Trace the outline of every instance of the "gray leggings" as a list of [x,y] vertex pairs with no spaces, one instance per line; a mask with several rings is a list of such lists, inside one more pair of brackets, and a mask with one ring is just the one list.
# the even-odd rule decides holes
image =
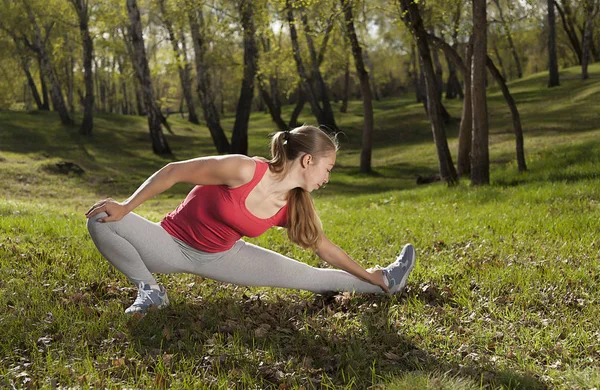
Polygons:
[[224,282],[248,286],[266,286],[308,290],[317,293],[333,291],[353,291],[363,293],[384,293],[381,288],[358,278],[347,272],[340,270],[316,268],[274,252],[240,240],[229,250],[217,253],[211,253],[200,251],[171,236],[157,223],[152,222],[134,213],[129,213],[119,222],[97,222],[98,218],[106,217],[106,213],[101,213],[87,220],[87,227],[93,240],[100,252],[111,264],[124,274],[134,283],[157,284],[152,273],[189,273]]

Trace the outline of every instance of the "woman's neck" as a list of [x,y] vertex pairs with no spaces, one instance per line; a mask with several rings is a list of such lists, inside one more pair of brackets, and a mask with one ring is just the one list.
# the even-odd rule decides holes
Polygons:
[[268,197],[279,199],[287,199],[287,196],[290,191],[295,188],[301,187],[301,181],[296,169],[292,165],[285,176],[273,172],[269,169],[267,170],[263,179],[259,184]]

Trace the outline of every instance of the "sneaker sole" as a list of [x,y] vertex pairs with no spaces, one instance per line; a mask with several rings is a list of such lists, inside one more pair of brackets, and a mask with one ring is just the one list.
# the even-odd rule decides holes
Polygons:
[[407,250],[411,250],[412,251],[411,258],[410,258],[408,270],[401,280],[399,284],[395,286],[390,290],[391,294],[395,294],[403,291],[407,283],[408,276],[409,276],[413,269],[416,264],[416,252],[414,248],[411,244],[407,244],[407,245],[403,251]]

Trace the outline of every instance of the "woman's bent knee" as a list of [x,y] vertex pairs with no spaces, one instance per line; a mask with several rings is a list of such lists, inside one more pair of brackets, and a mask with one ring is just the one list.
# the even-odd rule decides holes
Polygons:
[[89,233],[92,234],[96,231],[96,229],[104,222],[100,222],[97,220],[108,216],[108,214],[104,212],[100,212],[102,213],[97,214],[92,217],[87,219],[87,223],[86,225]]

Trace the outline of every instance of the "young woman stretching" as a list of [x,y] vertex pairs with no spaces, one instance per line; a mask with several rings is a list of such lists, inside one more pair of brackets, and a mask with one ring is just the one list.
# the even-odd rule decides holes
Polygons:
[[[239,155],[206,157],[168,164],[150,177],[124,203],[106,199],[95,203],[86,213],[88,230],[99,251],[113,265],[139,287],[137,298],[125,313],[145,313],[152,305],[160,308],[169,304],[164,287],[158,285],[152,274],[187,272],[220,281],[249,286],[265,286],[302,289],[318,293],[333,291],[351,291],[369,293],[399,293],[405,287],[407,278],[415,264],[415,250],[409,243],[394,262],[384,269],[365,270],[325,236],[309,193],[327,183],[336,159],[337,141],[316,127],[303,126],[290,131],[276,133],[271,140],[272,159],[268,162]],[[312,249],[321,259],[342,270],[316,268],[241,240],[242,236],[257,237],[273,226],[285,227],[291,241],[306,249]],[[149,221],[132,212],[140,204],[180,182],[196,185],[182,203],[159,223]]]

